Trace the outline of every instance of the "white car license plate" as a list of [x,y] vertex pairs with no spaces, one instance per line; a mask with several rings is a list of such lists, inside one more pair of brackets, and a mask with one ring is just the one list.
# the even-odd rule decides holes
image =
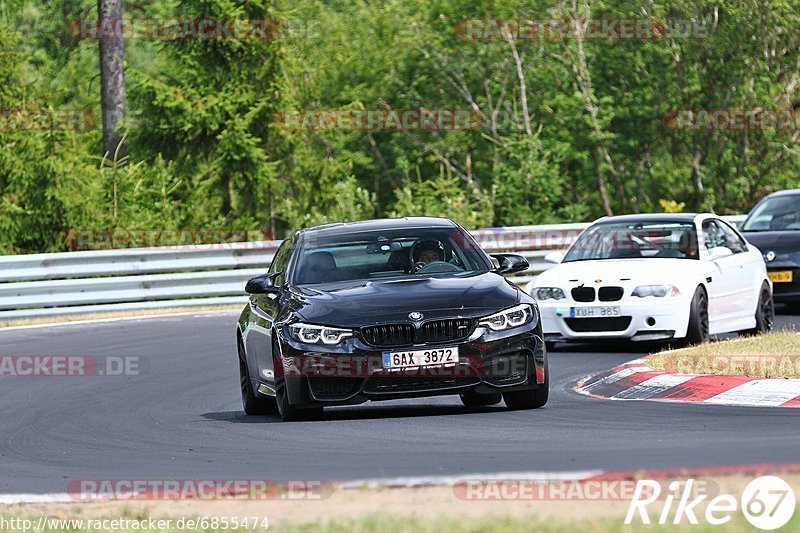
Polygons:
[[459,351],[457,347],[449,347],[447,348],[428,349],[399,352],[383,352],[383,368],[387,370],[425,366],[437,366],[449,364],[454,364],[459,362]]
[[600,318],[621,316],[621,308],[618,306],[594,306],[590,307],[570,307],[570,318]]

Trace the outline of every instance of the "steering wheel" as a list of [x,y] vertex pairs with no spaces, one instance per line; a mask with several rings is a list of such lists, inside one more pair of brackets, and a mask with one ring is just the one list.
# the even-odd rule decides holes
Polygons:
[[442,261],[433,261],[416,270],[415,274],[429,274],[438,273],[461,272],[464,270],[459,267],[450,263]]

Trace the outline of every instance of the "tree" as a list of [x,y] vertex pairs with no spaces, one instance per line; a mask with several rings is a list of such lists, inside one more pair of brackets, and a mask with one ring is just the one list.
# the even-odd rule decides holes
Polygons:
[[123,36],[116,33],[116,29],[120,26],[122,19],[122,0],[98,0],[98,33],[100,37],[99,48],[101,83],[101,101],[104,154],[109,158],[116,161],[124,159],[127,155],[128,149],[120,129],[126,113],[125,53]]

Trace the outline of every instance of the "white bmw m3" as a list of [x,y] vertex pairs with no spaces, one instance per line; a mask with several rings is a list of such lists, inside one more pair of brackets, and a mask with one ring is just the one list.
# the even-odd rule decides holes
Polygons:
[[557,342],[582,341],[592,339],[625,339],[647,341],[681,340],[692,344],[704,342],[712,335],[733,332],[757,333],[771,331],[774,320],[772,288],[761,252],[753,246],[730,224],[713,214],[650,214],[601,218],[584,231],[566,253],[552,252],[544,260],[558,265],[541,274],[525,288],[539,302],[545,339],[550,348]]

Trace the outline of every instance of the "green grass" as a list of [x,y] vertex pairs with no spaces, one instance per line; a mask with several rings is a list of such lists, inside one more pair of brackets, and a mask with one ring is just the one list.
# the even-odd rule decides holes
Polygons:
[[[705,524],[702,514],[704,508],[697,508],[700,525],[690,526],[685,519],[681,526],[665,525],[643,525],[636,519],[632,525],[624,525],[622,516],[618,519],[559,521],[545,520],[532,515],[515,516],[501,515],[476,518],[443,517],[432,519],[413,517],[390,517],[379,515],[372,515],[358,519],[293,525],[270,525],[270,529],[292,533],[307,533],[321,531],[333,533],[355,533],[416,532],[426,533],[453,532],[482,533],[548,532],[557,533],[572,533],[576,531],[594,533],[629,533],[633,532],[662,533],[677,531],[689,531],[693,533],[730,532],[748,532],[757,531],[737,512],[732,513],[733,519],[722,527]],[[779,531],[800,531],[800,513],[796,513],[792,520]],[[204,533],[247,533],[249,530],[197,529]],[[75,533],[73,529],[47,529],[44,533]],[[20,530],[0,528],[0,533],[21,533]],[[658,514],[655,510],[651,515],[651,520],[656,520]],[[39,517],[30,517],[34,524]],[[168,533],[182,531],[173,528]],[[93,533],[102,533],[104,530],[93,530]],[[1,517],[10,518],[7,513]]]
[[785,331],[762,335],[709,343],[693,346],[684,350],[658,353],[650,357],[647,364],[654,369],[675,373],[732,375],[759,378],[800,378],[800,336],[796,332]]

